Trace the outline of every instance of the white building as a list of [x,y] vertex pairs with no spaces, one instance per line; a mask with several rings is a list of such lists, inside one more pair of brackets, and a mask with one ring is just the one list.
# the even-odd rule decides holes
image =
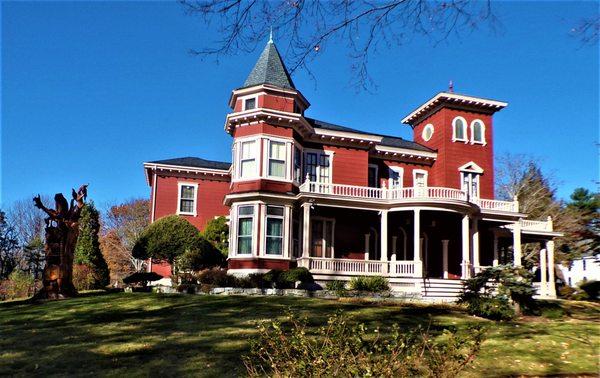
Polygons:
[[572,262],[571,266],[558,265],[563,275],[566,284],[570,286],[575,287],[583,281],[590,281],[595,280],[600,281],[600,259],[596,256],[586,256]]

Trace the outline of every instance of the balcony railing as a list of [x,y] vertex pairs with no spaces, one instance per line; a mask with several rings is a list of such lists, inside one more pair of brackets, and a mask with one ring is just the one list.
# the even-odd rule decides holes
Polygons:
[[504,201],[474,198],[469,199],[466,192],[455,188],[435,187],[381,188],[329,183],[323,183],[311,181],[305,181],[300,187],[300,192],[305,193],[320,194],[361,199],[398,201],[407,200],[452,200],[469,201],[476,204],[486,210],[512,212],[518,212],[518,201]]
[[302,257],[297,260],[299,266],[308,268],[312,273],[323,274],[341,274],[353,276],[367,276],[372,275],[398,277],[420,277],[421,273],[421,263],[412,261],[392,261],[386,262],[371,260],[345,259],[333,258]]
[[[551,218],[549,217],[547,221],[524,220],[520,220],[521,231],[546,231],[553,232],[553,223]],[[514,225],[510,224],[505,226],[505,227],[509,229],[513,229]]]

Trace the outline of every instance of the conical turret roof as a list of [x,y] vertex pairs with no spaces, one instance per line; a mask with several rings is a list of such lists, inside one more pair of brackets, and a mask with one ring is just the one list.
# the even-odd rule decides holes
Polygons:
[[296,89],[288,71],[273,41],[269,40],[253,69],[246,80],[243,87],[249,87],[259,85],[268,84],[279,87],[289,89]]

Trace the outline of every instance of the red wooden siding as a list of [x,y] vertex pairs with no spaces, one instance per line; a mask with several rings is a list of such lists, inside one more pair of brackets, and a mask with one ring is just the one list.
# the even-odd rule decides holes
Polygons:
[[227,216],[229,213],[229,208],[223,204],[224,197],[229,191],[229,182],[195,178],[182,176],[174,177],[168,177],[159,175],[157,179],[157,193],[155,205],[155,220],[159,218],[177,213],[178,203],[178,182],[183,182],[198,183],[198,189],[196,207],[197,216],[181,215],[200,230],[202,230],[208,221],[218,216]]

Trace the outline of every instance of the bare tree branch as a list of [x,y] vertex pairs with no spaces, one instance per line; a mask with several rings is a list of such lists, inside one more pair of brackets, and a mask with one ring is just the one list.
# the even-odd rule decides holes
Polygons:
[[380,45],[390,48],[403,45],[417,35],[426,36],[434,43],[440,43],[453,34],[459,35],[463,32],[473,30],[483,23],[494,29],[498,22],[492,11],[491,0],[477,2],[465,0],[435,1],[417,0],[205,0],[178,0],[187,14],[198,16],[207,24],[218,22],[219,38],[209,47],[190,50],[192,54],[203,57],[214,56],[217,60],[222,56],[253,51],[258,44],[265,41],[270,28],[279,36],[278,41],[283,43],[286,59],[291,73],[301,69],[311,74],[310,65],[323,49],[332,44],[342,44],[349,50],[348,54],[354,76],[353,85],[366,90],[373,84],[368,71],[369,58]]

